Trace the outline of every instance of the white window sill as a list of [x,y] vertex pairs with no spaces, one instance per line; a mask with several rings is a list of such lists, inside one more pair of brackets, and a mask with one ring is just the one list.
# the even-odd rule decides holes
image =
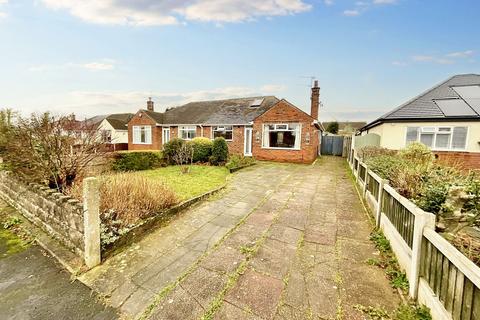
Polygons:
[[295,151],[299,151],[302,149],[298,148],[287,148],[271,147],[262,147],[262,149],[278,150],[286,150]]
[[132,144],[139,145],[152,145],[152,143],[143,143],[139,142],[141,143],[137,142],[135,142]]

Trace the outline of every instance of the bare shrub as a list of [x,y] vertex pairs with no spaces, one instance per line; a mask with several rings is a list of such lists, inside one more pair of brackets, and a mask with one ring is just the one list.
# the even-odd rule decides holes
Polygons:
[[[134,224],[140,220],[150,217],[163,210],[171,207],[179,202],[179,200],[174,192],[168,188],[161,182],[131,173],[120,173],[100,177],[100,210],[103,218],[111,221],[102,221],[105,225],[110,225],[114,222],[119,222],[122,226],[126,226]],[[68,191],[70,194],[78,199],[82,199],[82,183],[78,183]]]
[[174,153],[172,157],[175,163],[180,166],[181,172],[185,174],[189,172],[189,166],[188,168],[189,163],[191,165],[193,161],[194,149],[191,144],[185,143],[183,143],[177,150],[175,154]]

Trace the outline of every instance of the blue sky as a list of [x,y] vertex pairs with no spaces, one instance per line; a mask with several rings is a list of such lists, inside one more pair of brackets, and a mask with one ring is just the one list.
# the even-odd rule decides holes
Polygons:
[[478,17],[480,2],[476,0],[271,0],[260,1],[238,0],[0,0],[0,106],[18,109],[25,113],[47,110],[64,113],[76,112],[80,117],[117,112],[134,112],[145,105],[146,98],[152,95],[158,109],[198,100],[267,94],[287,99],[305,110],[309,109],[309,88],[311,75],[320,81],[322,106],[320,120],[371,120],[452,75],[460,73],[480,73],[480,21]]

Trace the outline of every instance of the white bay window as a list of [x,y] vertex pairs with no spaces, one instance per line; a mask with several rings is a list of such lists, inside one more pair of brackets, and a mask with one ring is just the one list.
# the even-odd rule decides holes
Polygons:
[[301,141],[301,125],[289,123],[290,124],[267,124],[263,125],[263,148],[282,149],[290,149],[299,150]]
[[150,126],[133,126],[133,143],[136,144],[152,144],[152,127]]
[[406,142],[406,146],[413,142],[420,142],[432,149],[437,150],[466,150],[468,127],[407,127]]

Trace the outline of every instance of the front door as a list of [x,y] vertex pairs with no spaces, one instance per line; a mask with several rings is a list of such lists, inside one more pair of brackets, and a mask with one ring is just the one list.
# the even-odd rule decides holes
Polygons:
[[245,128],[245,133],[244,154],[246,156],[252,156],[252,128],[246,127]]
[[164,127],[162,133],[162,140],[163,138],[162,144],[165,144],[169,142],[170,140],[170,128]]

